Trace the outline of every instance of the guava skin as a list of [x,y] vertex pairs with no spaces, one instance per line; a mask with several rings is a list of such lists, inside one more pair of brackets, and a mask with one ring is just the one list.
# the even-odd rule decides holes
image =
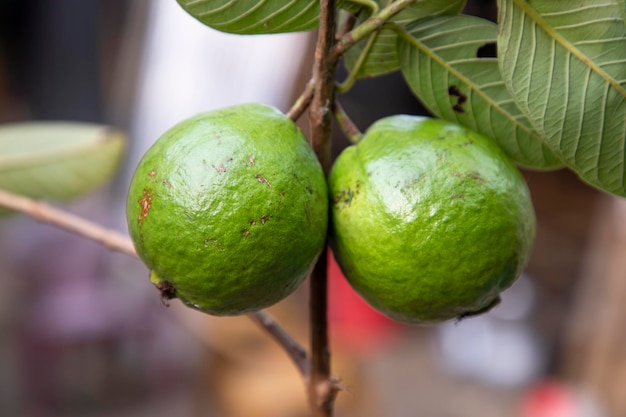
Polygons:
[[331,201],[331,243],[336,259],[351,285],[367,302],[391,318],[408,323],[432,323],[482,313],[498,303],[499,293],[511,285],[527,263],[535,236],[535,215],[527,186],[519,171],[494,143],[479,134],[449,122],[417,116],[395,115],[378,121],[370,127],[359,144],[345,149],[334,163],[329,178],[329,190]]
[[327,187],[322,168],[302,133],[293,122],[275,108],[260,104],[243,104],[201,114],[184,121],[171,128],[150,148],[139,163],[130,186],[127,203],[127,218],[130,234],[140,257],[152,271],[151,280],[160,289],[165,298],[176,297],[191,306],[215,315],[238,315],[261,309],[276,303],[294,291],[307,276],[325,245],[328,215]]

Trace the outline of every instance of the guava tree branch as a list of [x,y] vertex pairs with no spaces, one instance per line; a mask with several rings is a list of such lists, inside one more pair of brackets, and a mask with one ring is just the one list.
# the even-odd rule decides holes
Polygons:
[[[327,176],[331,166],[330,139],[332,123],[332,110],[335,88],[335,71],[339,55],[334,54],[336,19],[336,0],[320,0],[320,20],[315,51],[315,64],[313,69],[314,95],[309,111],[311,131],[311,144]],[[338,390],[337,383],[330,377],[330,356],[328,336],[327,297],[327,252],[323,251],[312,273],[310,281],[310,328],[311,350],[311,372],[308,386],[310,403],[315,417],[332,417],[334,401]]]
[[416,1],[417,0],[397,0],[379,11],[379,12],[369,18],[357,27],[343,36],[336,45],[333,52],[338,56],[340,56],[357,42],[365,38],[375,31],[380,29],[388,20]]
[[307,378],[310,373],[311,364],[308,359],[306,351],[298,344],[291,337],[269,314],[262,311],[258,311],[249,315],[250,319],[261,327],[285,349],[289,356],[303,376]]
[[[107,229],[98,224],[54,207],[52,205],[0,189],[0,206],[28,215],[36,220],[89,239],[101,244],[109,249],[123,253],[134,258],[138,258],[132,242],[128,236],[114,230]],[[304,377],[308,378],[310,366],[305,350],[269,315],[261,310],[247,315],[249,318],[270,334],[270,336],[282,346],[290,358]]]
[[48,204],[6,191],[0,189],[0,206],[29,215],[39,222],[46,223],[87,238],[103,245],[109,249],[120,252],[133,257],[137,257],[133,244],[127,236],[114,230],[106,229],[99,225],[72,214],[56,208]]
[[[304,379],[308,380],[312,363],[308,359],[306,351],[268,314],[263,311],[257,311],[252,313],[247,314],[247,317],[269,334],[285,351]],[[187,304],[189,308],[211,315],[199,306],[192,304]]]

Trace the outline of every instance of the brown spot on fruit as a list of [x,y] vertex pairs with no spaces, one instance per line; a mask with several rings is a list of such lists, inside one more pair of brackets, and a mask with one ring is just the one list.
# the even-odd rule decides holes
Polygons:
[[250,226],[251,225],[255,225],[256,223],[257,222],[253,219],[249,221]]
[[156,174],[154,170],[151,170],[149,174],[150,177],[154,177]]
[[259,183],[264,183],[270,188],[272,188],[272,186],[270,182],[261,174],[257,174],[255,178],[256,178]]
[[262,216],[260,220],[261,220],[261,224],[265,224],[267,222],[268,218],[268,216]]
[[355,196],[355,192],[350,188],[346,189],[348,190],[341,190],[339,194],[335,195],[333,199],[333,204],[337,204],[341,203],[342,204],[338,207],[340,210],[350,206],[352,201]]
[[346,198],[342,201],[344,202],[344,207],[345,205],[349,206],[350,205],[352,201],[354,196],[354,193],[349,187],[346,194]]
[[245,239],[246,238],[248,237],[250,233],[248,229],[242,229],[241,232]]
[[343,190],[333,198],[333,203],[336,204],[340,202],[343,198],[345,196],[346,192],[347,191]]
[[467,174],[468,179],[469,178],[477,180],[481,182],[486,182],[485,178],[482,177],[479,172],[475,171],[473,171]]
[[153,201],[153,197],[152,190],[144,189],[143,192],[143,196],[138,200],[141,210],[138,216],[138,222],[143,224],[148,215]]

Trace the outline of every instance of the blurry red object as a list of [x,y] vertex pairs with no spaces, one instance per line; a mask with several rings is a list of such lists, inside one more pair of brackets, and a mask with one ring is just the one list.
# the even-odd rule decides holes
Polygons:
[[352,288],[344,276],[334,258],[331,251],[329,251],[328,263],[329,297],[329,322],[331,343],[339,349],[344,349],[362,355],[371,354],[390,345],[395,339],[402,327],[374,309],[361,298]]
[[542,381],[530,387],[526,394],[522,400],[521,409],[521,417],[588,417],[580,408],[580,405],[572,388],[561,382],[549,381]]

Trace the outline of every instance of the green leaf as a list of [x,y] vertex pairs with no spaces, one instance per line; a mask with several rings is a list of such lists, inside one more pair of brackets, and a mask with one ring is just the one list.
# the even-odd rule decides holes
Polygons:
[[[348,50],[344,56],[344,63],[349,72],[354,70],[362,53],[367,53],[362,65],[357,69],[356,78],[373,77],[396,71],[400,67],[396,50],[397,35],[395,31],[386,28],[372,34],[373,40],[369,40],[371,47],[369,51],[365,50],[369,39],[361,41]],[[464,7],[466,0],[422,0],[414,3],[392,18],[391,22],[402,26],[420,19],[431,16],[458,14]],[[364,9],[359,16],[359,24],[369,18],[369,12]],[[388,0],[376,0],[381,8],[388,4]]]
[[238,34],[262,34],[279,33],[310,30],[317,27],[319,15],[319,2],[315,0],[177,0],[180,6],[186,11],[201,22],[219,31]]
[[112,130],[104,126],[84,123],[52,122],[33,122],[9,124],[0,126],[0,188],[8,191],[35,198],[58,199],[67,199],[79,196],[93,189],[104,182],[115,173],[126,145],[125,137],[121,132]]
[[563,165],[534,132],[529,122],[517,107],[507,91],[499,71],[496,58],[478,58],[477,53],[481,47],[496,43],[497,27],[494,23],[477,17],[458,15],[424,19],[409,26],[398,40],[398,48],[403,76],[414,93],[431,112],[440,117],[463,125],[492,139],[517,163],[524,166],[540,169],[556,168]]
[[558,156],[584,180],[599,188],[626,197],[625,176],[626,106],[626,43],[622,5],[615,1],[582,0],[577,2],[549,1],[499,0],[499,21],[498,56],[505,83],[520,108]]

